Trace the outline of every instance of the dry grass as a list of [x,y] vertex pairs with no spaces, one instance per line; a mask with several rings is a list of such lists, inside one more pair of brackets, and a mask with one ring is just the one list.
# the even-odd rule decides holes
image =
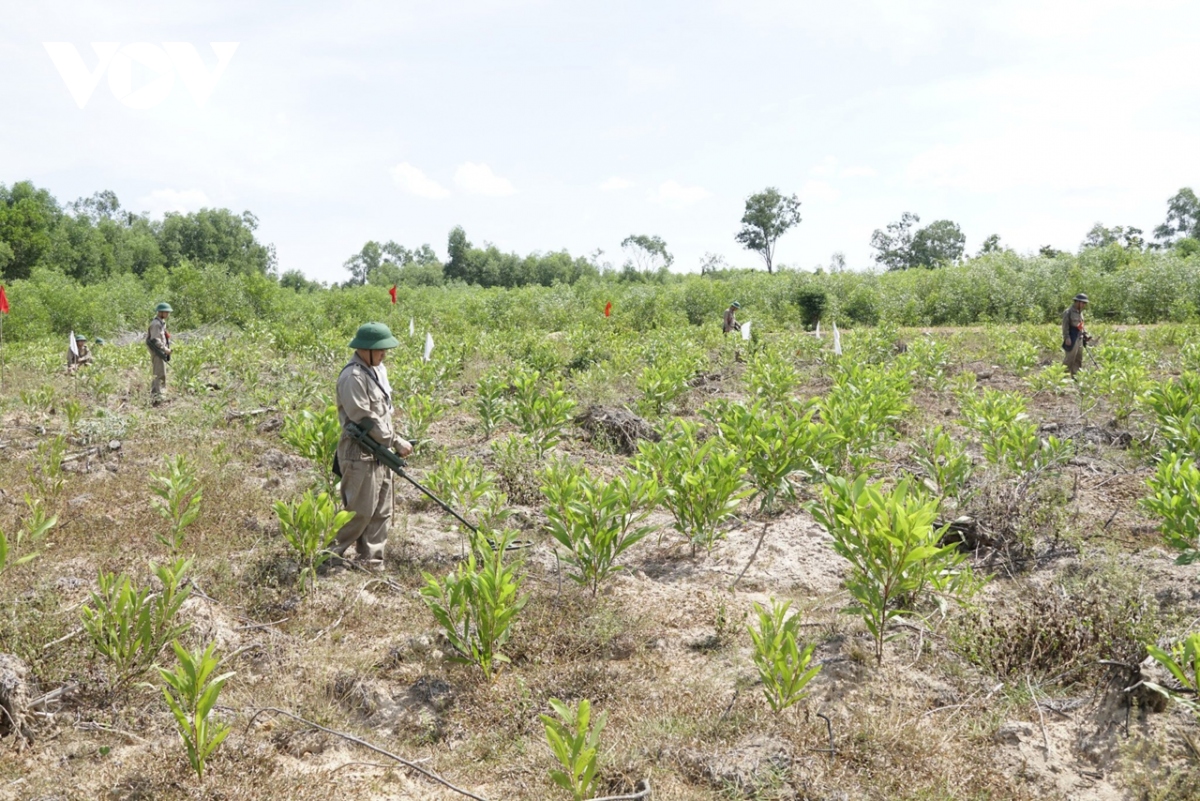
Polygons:
[[[1125,482],[1107,495],[1086,467],[1072,467],[1053,478],[1020,524],[1029,563],[1019,580],[998,575],[976,611],[954,612],[947,623],[898,630],[882,668],[875,669],[860,622],[837,611],[845,598],[801,583],[773,584],[768,570],[731,593],[724,589],[742,565],[716,555],[692,563],[647,539],[630,558],[645,574],[615,579],[594,598],[559,575],[534,509],[522,509],[536,544],[526,555],[528,603],[506,651],[513,663],[488,684],[475,669],[445,661],[447,647],[417,594],[423,570],[444,574],[459,556],[445,523],[403,485],[384,576],[335,570],[304,595],[269,506],[307,487],[312,476],[260,417],[226,423],[226,411],[286,401],[287,372],[265,373],[257,385],[214,372],[220,391],[180,396],[159,410],[145,404],[146,378],[133,355],[104,367],[116,389],[103,404],[75,383],[19,363],[9,371],[0,412],[0,529],[15,531],[40,441],[66,429],[62,411],[30,408],[18,395],[50,384],[57,399],[77,397],[89,407],[94,432],[120,431],[121,448],[74,464],[53,507],[60,521],[36,561],[0,578],[0,648],[27,661],[44,691],[69,683],[75,687],[26,752],[0,752],[0,798],[456,798],[382,757],[283,718],[253,713],[271,705],[378,744],[489,798],[559,798],[546,773],[553,763],[537,720],[551,699],[588,699],[608,714],[601,778],[604,793],[624,793],[648,777],[658,799],[1006,799],[1076,797],[1039,767],[1014,769],[1017,750],[995,739],[1005,722],[1038,720],[1022,681],[1031,675],[1043,698],[1068,696],[1077,677],[1049,682],[1057,673],[1094,658],[1134,658],[1137,638],[1168,630],[1168,621],[1200,615],[1200,602],[1151,570],[1135,589],[1077,554],[1103,551],[1118,564],[1157,564],[1133,532],[1145,523]],[[148,583],[150,561],[169,558],[153,535],[166,525],[149,507],[148,474],[178,453],[198,464],[205,504],[184,545],[196,560],[188,642],[217,641],[237,673],[222,696],[219,714],[235,727],[201,786],[191,776],[158,689],[137,685],[118,697],[110,693],[106,669],[75,630],[98,571],[122,571]],[[743,621],[751,603],[773,595],[795,600],[825,666],[807,703],[774,716],[760,696]],[[1169,732],[1175,715],[1144,717],[1130,739],[1111,738],[1119,757],[1099,767],[1107,778],[1095,797],[1187,798],[1196,787]],[[488,365],[472,361],[451,391],[462,400],[432,430],[440,448],[478,457],[486,454],[469,409],[470,384]],[[636,391],[628,376],[609,379],[593,366],[571,374],[586,401],[628,402]],[[922,390],[905,432],[941,422],[960,438],[952,395]],[[708,396],[739,397],[741,365],[734,364],[682,404],[694,412]],[[625,462],[575,436],[562,447],[603,474]],[[1070,720],[1049,713],[1050,737],[1069,738],[1092,723],[1080,711]],[[1067,398],[1038,398],[1035,413],[1044,419],[1073,420]],[[1092,442],[1084,456],[1129,468],[1137,459],[1120,450]],[[818,394],[829,386],[823,367],[807,364],[801,394]],[[1087,761],[1059,746],[1058,769],[1077,773]],[[783,526],[808,516],[792,508],[772,524]],[[1060,633],[1055,650],[1042,648],[1049,623]],[[826,725],[817,712],[831,720],[836,753],[830,755]],[[1005,387],[1016,380],[997,371],[994,384]],[[1037,729],[1022,749],[1041,747]],[[1005,501],[999,486],[984,506]]]

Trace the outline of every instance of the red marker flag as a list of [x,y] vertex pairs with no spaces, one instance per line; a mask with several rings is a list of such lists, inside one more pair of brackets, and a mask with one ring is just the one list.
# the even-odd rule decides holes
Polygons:
[[604,311],[605,317],[609,317],[611,313],[612,305],[611,301],[606,304]]
[[0,313],[9,314],[9,306],[5,291],[3,286],[0,286]]
[[393,305],[397,303],[396,294],[397,286],[393,285],[389,290],[389,294],[391,298],[391,302]]

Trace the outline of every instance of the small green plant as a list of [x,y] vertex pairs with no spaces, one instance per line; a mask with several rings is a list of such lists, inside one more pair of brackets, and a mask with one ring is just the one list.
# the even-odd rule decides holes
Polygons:
[[1176,380],[1168,380],[1150,387],[1144,398],[1144,403],[1155,413],[1157,435],[1163,442],[1165,450],[1190,455],[1193,460],[1200,460],[1200,401],[1200,373],[1185,373]]
[[598,749],[600,737],[606,722],[606,716],[603,712],[598,716],[593,727],[591,720],[591,705],[588,699],[580,699],[575,709],[552,697],[549,702],[557,717],[543,714],[539,716],[543,724],[546,741],[562,768],[550,770],[550,775],[553,782],[571,794],[574,801],[582,801],[592,798],[598,764]]
[[1009,337],[1001,340],[999,351],[1001,364],[1019,376],[1024,376],[1038,364],[1038,349],[1034,344],[1021,340]]
[[480,421],[485,439],[490,438],[491,434],[504,418],[505,414],[505,397],[506,385],[502,378],[494,374],[489,374],[478,381],[475,403],[475,409]]
[[56,392],[52,385],[47,384],[35,390],[21,390],[20,395],[21,401],[30,411],[42,413],[49,413],[54,409],[56,402]]
[[86,408],[81,402],[74,398],[70,398],[63,405],[63,410],[67,419],[68,431],[74,435],[86,412]]
[[420,393],[416,393],[406,397],[403,402],[402,413],[407,423],[406,436],[413,441],[420,442],[426,439],[431,425],[442,416],[445,410],[445,404],[439,399],[431,395]]
[[38,489],[40,495],[52,501],[57,500],[65,487],[65,473],[63,466],[66,453],[66,439],[62,436],[56,436],[39,443],[36,449],[36,464],[29,467],[31,483]]
[[593,477],[586,469],[560,465],[544,473],[543,493],[549,501],[546,511],[551,535],[566,549],[565,560],[575,569],[568,575],[576,582],[591,589],[594,596],[601,582],[622,568],[616,561],[626,550],[654,531],[656,527],[639,525],[649,514],[658,498],[658,488],[653,478],[646,478],[634,473],[625,473],[607,482]]
[[1182,692],[1171,690],[1150,682],[1146,682],[1147,686],[1179,702],[1200,720],[1200,633],[1192,633],[1181,641],[1177,642],[1167,651],[1154,645],[1147,645],[1147,652],[1177,679],[1182,686]]
[[176,669],[169,671],[160,667],[158,671],[164,683],[163,696],[176,721],[179,734],[185,746],[189,762],[198,779],[202,781],[207,761],[230,733],[230,725],[211,721],[211,715],[225,682],[235,674],[228,672],[213,677],[220,663],[215,654],[215,643],[203,650],[187,651],[176,641],[171,644],[178,660]]
[[1161,459],[1154,474],[1147,482],[1151,494],[1140,501],[1139,506],[1150,515],[1161,520],[1160,529],[1167,543],[1181,554],[1176,559],[1177,564],[1189,564],[1200,560],[1200,469],[1189,456],[1169,452]]
[[1038,474],[1070,459],[1072,455],[1072,444],[1050,435],[1044,440],[1039,437],[1036,424],[1022,416],[1018,420],[998,425],[988,430],[983,441],[984,455],[990,463],[1005,466],[1013,473],[1023,478]]
[[182,546],[186,528],[195,522],[199,514],[203,495],[194,469],[182,455],[166,461],[167,471],[163,474],[151,474],[150,487],[156,498],[152,499],[153,508],[170,524],[167,534],[155,534],[158,541],[168,547],[172,553],[177,553]]
[[830,428],[814,422],[815,408],[782,403],[771,406],[760,400],[748,407],[743,404],[720,401],[709,405],[701,413],[716,426],[733,451],[742,455],[762,511],[774,511],[780,498],[795,501],[795,489],[789,479],[793,474],[801,474],[810,479],[822,474],[839,439]]
[[505,563],[504,555],[514,536],[511,531],[503,531],[494,543],[483,537],[476,537],[467,561],[440,580],[428,573],[424,573],[425,586],[419,591],[423,600],[443,629],[455,653],[453,660],[479,666],[487,680],[491,680],[499,664],[510,660],[500,651],[510,638],[516,617],[529,598],[520,594],[523,579],[515,563]]
[[57,517],[47,516],[42,502],[26,494],[25,501],[29,514],[17,531],[14,540],[10,542],[6,534],[0,529],[0,574],[10,568],[29,562],[38,556],[37,551],[19,556],[15,555],[27,543],[38,544],[57,523]]
[[347,510],[338,511],[338,506],[326,492],[315,495],[310,489],[291,505],[278,500],[272,505],[280,522],[281,532],[301,563],[301,587],[310,588],[315,585],[317,569],[333,555],[329,547],[336,537],[339,530],[354,517],[355,513]]
[[956,442],[939,424],[924,432],[923,440],[913,444],[913,459],[932,485],[933,492],[941,498],[957,499],[971,476],[974,468],[971,458],[960,444]]
[[839,363],[830,392],[817,403],[821,422],[834,436],[834,444],[831,468],[844,468],[856,473],[865,470],[876,461],[878,447],[893,436],[895,428],[910,410],[911,387],[904,371],[859,364],[844,359]]
[[563,438],[575,403],[566,397],[561,381],[556,381],[546,388],[540,384],[541,375],[536,371],[519,371],[511,378],[514,397],[506,412],[507,417],[526,437],[533,446],[539,459]]
[[511,431],[506,437],[492,441],[491,446],[494,462],[500,485],[516,503],[535,504],[538,498],[538,483],[536,475],[536,469],[539,457],[533,444],[525,436]]
[[676,419],[665,437],[658,443],[640,442],[636,469],[644,475],[654,478],[662,489],[659,502],[670,511],[674,519],[673,527],[689,541],[693,558],[701,544],[710,552],[719,535],[718,526],[735,513],[741,502],[755,491],[745,480],[747,468],[742,463],[741,455],[732,451],[723,439],[712,437],[700,443],[697,423]]
[[821,502],[811,506],[814,517],[832,534],[834,550],[852,564],[847,587],[856,604],[845,611],[861,617],[874,638],[877,663],[881,663],[889,623],[897,617],[914,614],[913,605],[927,595],[958,598],[974,590],[973,577],[956,545],[940,545],[945,529],[935,529],[932,524],[937,514],[938,502],[911,491],[908,481],[900,481],[890,493],[879,484],[868,484],[865,474],[851,482],[835,476],[827,476]]
[[637,377],[637,387],[642,394],[638,401],[638,408],[644,415],[661,416],[668,406],[686,393],[689,387],[688,382],[694,374],[694,368],[691,363],[683,360],[675,360],[653,365],[647,365]]
[[784,355],[769,348],[764,348],[749,359],[745,375],[748,390],[756,399],[760,399],[770,405],[786,402],[799,382],[799,376],[792,361]]
[[1069,391],[1072,385],[1071,377],[1066,367],[1060,362],[1054,362],[1038,372],[1028,376],[1024,381],[1032,393],[1050,393],[1056,395],[1062,395]]
[[81,610],[84,628],[95,651],[110,661],[116,673],[113,689],[121,689],[150,669],[164,646],[187,630],[188,624],[175,624],[175,616],[190,593],[190,587],[182,582],[192,564],[191,560],[178,559],[169,565],[161,566],[152,563],[151,568],[162,584],[161,592],[153,593],[149,587],[135,588],[129,576],[100,572],[99,588]]
[[302,456],[310,460],[318,473],[325,489],[329,492],[335,491],[338,479],[332,472],[332,465],[341,433],[341,426],[335,405],[329,405],[319,412],[314,412],[307,409],[301,410],[298,415],[289,415],[285,416],[282,438]]
[[778,713],[806,697],[805,686],[821,671],[821,666],[809,667],[816,646],[810,644],[801,651],[797,643],[801,621],[799,614],[787,616],[791,601],[780,602],[772,598],[771,610],[767,610],[757,603],[752,604],[758,620],[757,626],[747,626],[754,646],[753,658],[763,685],[763,693],[773,711]]
[[949,375],[952,364],[949,346],[941,340],[926,336],[915,339],[908,347],[905,357],[914,377],[936,392],[943,392],[949,384]]

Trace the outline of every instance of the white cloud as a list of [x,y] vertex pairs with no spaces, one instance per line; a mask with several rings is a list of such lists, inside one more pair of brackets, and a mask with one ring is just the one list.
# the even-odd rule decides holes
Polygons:
[[465,162],[458,167],[454,179],[457,186],[469,194],[474,194],[494,196],[503,196],[515,194],[516,190],[510,181],[495,174],[487,164],[481,163]]
[[615,176],[608,179],[599,185],[599,189],[603,191],[617,191],[627,189],[634,186],[633,182],[622,177]]
[[627,82],[631,90],[635,91],[658,92],[671,88],[676,82],[676,70],[673,66],[626,65]]
[[797,194],[803,201],[808,202],[818,201],[831,202],[838,200],[841,195],[840,191],[824,181],[809,180],[803,185]]
[[391,173],[396,184],[405,191],[415,196],[433,199],[448,197],[450,192],[435,181],[429,178],[418,168],[404,161],[392,168]]
[[139,199],[139,204],[142,209],[149,212],[151,216],[160,216],[167,212],[191,212],[212,205],[204,190],[196,189],[177,190],[173,189],[158,189]]
[[876,170],[869,166],[863,165],[857,165],[843,169],[840,173],[842,177],[873,177],[877,175]]
[[669,180],[660,184],[658,188],[649,194],[647,199],[653,202],[680,207],[694,204],[712,195],[708,190],[698,186],[684,186],[673,180]]

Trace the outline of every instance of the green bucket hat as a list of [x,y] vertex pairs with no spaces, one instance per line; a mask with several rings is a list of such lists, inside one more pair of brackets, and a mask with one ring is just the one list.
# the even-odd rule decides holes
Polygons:
[[349,342],[349,347],[354,349],[375,350],[393,349],[399,346],[399,342],[393,335],[387,325],[377,322],[364,323],[359,327],[354,338]]
[[101,337],[97,337],[95,340],[95,344],[98,345],[102,345],[106,344],[105,340]]
[[740,309],[741,305],[739,301],[735,301],[731,303],[731,307],[736,309]]
[[75,334],[75,341],[80,342],[84,342],[89,341],[87,337],[81,334]]
[[164,302],[160,302],[155,309],[156,313],[159,312],[173,312],[173,310],[169,303]]

